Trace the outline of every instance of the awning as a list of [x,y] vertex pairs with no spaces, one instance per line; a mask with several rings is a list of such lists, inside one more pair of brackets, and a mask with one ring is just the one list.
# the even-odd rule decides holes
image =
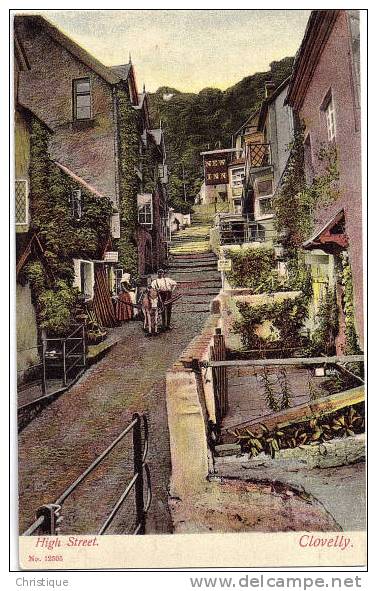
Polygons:
[[323,250],[330,249],[334,247],[344,249],[348,247],[348,239],[345,230],[345,215],[343,209],[336,213],[334,217],[329,221],[309,239],[302,244],[303,248],[307,249],[320,248]]

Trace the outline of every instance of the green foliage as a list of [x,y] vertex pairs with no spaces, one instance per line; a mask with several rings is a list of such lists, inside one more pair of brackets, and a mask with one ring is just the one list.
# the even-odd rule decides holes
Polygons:
[[72,321],[72,312],[77,301],[78,290],[67,284],[65,281],[60,280],[55,283],[54,289],[48,289],[41,292],[38,299],[38,308],[41,327],[56,335],[64,334]]
[[[169,193],[170,205],[180,211],[183,201],[183,175],[185,179],[188,203],[192,203],[200,188],[203,176],[202,163],[200,152],[209,149],[230,147],[230,139],[255,109],[259,107],[264,97],[264,83],[269,80],[273,81],[276,87],[291,74],[293,58],[288,57],[276,62],[271,62],[269,71],[248,76],[235,85],[224,91],[212,88],[206,88],[197,93],[183,93],[168,87],[159,88],[154,94],[149,95],[150,113],[156,127],[161,119],[164,130],[169,170]],[[168,100],[164,100],[164,95],[174,95]]]
[[312,279],[310,266],[306,265],[300,256],[300,252],[296,249],[290,251],[287,256],[286,263],[288,275],[288,279],[286,282],[286,287],[291,290],[300,290],[308,300],[312,297],[313,292],[312,285]]
[[244,250],[235,252],[229,251],[226,256],[232,260],[232,270],[226,274],[227,279],[232,287],[241,287],[250,289],[255,293],[270,293],[275,291],[279,283],[274,249],[270,248],[250,248]]
[[[242,318],[234,323],[233,330],[241,335],[241,339],[245,348],[254,350],[263,349],[272,350],[277,348],[288,349],[303,346],[304,340],[301,333],[307,314],[308,301],[304,295],[300,295],[294,298],[286,298],[280,301],[274,301],[256,306],[252,306],[245,303],[238,303],[237,306],[241,314]],[[264,338],[260,336],[256,333],[256,329],[265,321],[271,321],[274,330],[272,336]]]
[[320,173],[312,179],[311,183],[307,182],[305,175],[305,157],[303,139],[304,129],[302,128],[296,132],[292,143],[289,147],[290,153],[286,168],[283,174],[280,185],[273,201],[273,205],[275,216],[275,227],[286,245],[294,247],[300,246],[304,240],[308,238],[313,229],[315,209],[319,206],[325,206],[338,199],[340,193],[338,185],[339,178],[337,152],[335,145],[326,146],[321,145],[316,155],[319,166]]
[[339,327],[339,318],[337,301],[335,289],[331,289],[327,288],[321,300],[316,318],[317,327],[311,337],[311,349],[310,353],[313,355],[321,355],[319,354],[331,355],[335,354],[335,339],[338,333]]
[[[51,274],[55,277],[54,281],[50,279],[45,267],[37,260],[29,262],[25,270],[25,276],[30,281],[37,310],[38,321],[41,327],[55,334],[63,334],[70,326],[77,293],[72,286],[74,275],[72,258],[101,258],[106,243],[110,234],[110,217],[112,213],[112,204],[108,198],[98,198],[74,182],[71,178],[64,174],[50,158],[48,150],[49,134],[47,130],[37,119],[33,119],[31,126],[31,155],[29,171],[30,179],[31,230],[37,234],[44,248],[44,256]],[[71,194],[73,189],[81,189],[82,201],[82,215],[80,219],[73,219],[71,209]]]
[[136,234],[138,221],[137,202],[137,195],[139,188],[139,180],[136,173],[139,163],[139,139],[137,115],[131,104],[128,93],[124,88],[117,88],[118,117],[119,151],[119,160],[120,176],[119,180],[120,194],[119,198],[121,238],[118,243],[119,257],[119,264],[126,271],[136,277],[138,273],[138,255]]
[[272,383],[269,377],[269,373],[266,367],[263,368],[261,372],[260,377],[264,391],[266,403],[269,408],[274,412],[276,412],[280,409],[278,401],[276,397],[274,388]]
[[354,355],[362,353],[355,328],[354,304],[353,287],[352,272],[349,260],[348,261],[348,256],[345,252],[342,259],[342,283],[344,287],[343,308],[345,319],[346,349],[345,353],[349,355]]
[[325,415],[318,415],[308,420],[288,426],[269,428],[262,423],[258,432],[248,429],[237,429],[231,432],[240,445],[243,452],[248,452],[251,456],[255,456],[262,452],[274,457],[276,452],[281,449],[294,448],[307,444],[317,444],[336,438],[352,436],[364,432],[365,428],[364,410],[364,403],[359,404]]

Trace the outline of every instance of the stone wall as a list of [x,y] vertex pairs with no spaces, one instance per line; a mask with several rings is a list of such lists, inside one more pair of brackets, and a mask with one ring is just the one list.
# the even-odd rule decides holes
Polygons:
[[207,477],[212,470],[212,455],[208,447],[207,438],[208,420],[215,422],[215,403],[211,372],[207,369],[193,369],[193,360],[205,361],[209,359],[210,348],[213,343],[213,336],[220,323],[220,318],[217,314],[209,318],[202,331],[189,345],[166,374],[166,394],[172,468],[170,496],[182,498],[195,494],[205,487]]

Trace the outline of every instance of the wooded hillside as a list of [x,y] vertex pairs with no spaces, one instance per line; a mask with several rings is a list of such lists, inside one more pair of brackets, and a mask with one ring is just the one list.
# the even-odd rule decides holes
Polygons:
[[[161,87],[154,93],[149,95],[150,114],[154,125],[158,126],[161,119],[165,137],[169,170],[169,193],[171,205],[182,211],[187,210],[198,192],[202,181],[202,164],[199,152],[208,149],[231,147],[231,137],[239,128],[251,113],[259,106],[263,99],[265,82],[271,80],[277,86],[290,75],[293,62],[293,57],[287,57],[279,61],[271,62],[269,71],[251,75],[224,91],[213,88],[205,88],[198,93],[184,93],[170,87]],[[185,172],[187,204],[183,203],[183,169]]]

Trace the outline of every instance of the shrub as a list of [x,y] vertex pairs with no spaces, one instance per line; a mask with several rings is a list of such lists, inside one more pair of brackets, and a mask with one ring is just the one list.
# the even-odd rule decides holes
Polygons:
[[226,274],[227,279],[232,287],[242,287],[250,289],[255,293],[270,293],[275,291],[279,283],[279,279],[276,267],[276,259],[274,250],[271,248],[250,248],[239,252],[229,252],[226,256],[232,260],[232,270]]
[[[238,303],[237,306],[241,314],[242,318],[234,323],[233,330],[241,335],[241,339],[243,344],[246,349],[263,349],[272,350],[277,348],[288,349],[299,347],[304,344],[304,338],[300,335],[307,313],[307,298],[302,295],[292,298],[287,298],[281,301],[274,301],[257,306],[253,306],[243,303]],[[278,338],[263,338],[256,333],[256,329],[265,321],[271,321],[273,327],[278,334]]]

